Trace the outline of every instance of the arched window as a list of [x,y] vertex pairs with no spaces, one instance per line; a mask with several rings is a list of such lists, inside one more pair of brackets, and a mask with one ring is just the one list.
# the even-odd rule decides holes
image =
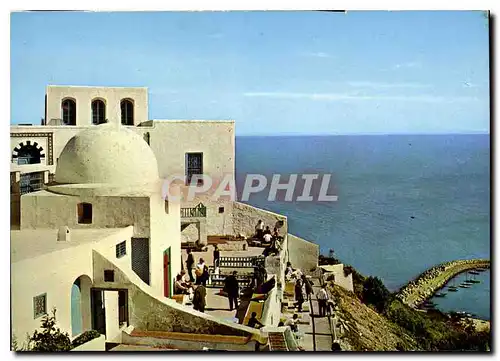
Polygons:
[[67,125],[76,125],[76,102],[72,99],[67,99],[63,100],[61,105],[62,111],[62,119],[64,124]]
[[134,125],[134,105],[132,100],[128,99],[123,99],[121,102],[121,121],[122,125]]
[[92,102],[92,123],[96,125],[100,124],[105,123],[105,119],[106,113],[105,104],[102,100],[98,99],[97,99],[93,101]]

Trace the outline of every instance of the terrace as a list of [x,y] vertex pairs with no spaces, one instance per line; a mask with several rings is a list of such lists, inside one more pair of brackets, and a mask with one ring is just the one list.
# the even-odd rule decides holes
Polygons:
[[[285,264],[284,259],[285,255],[282,251],[278,257],[263,257],[264,247],[247,247],[243,250],[222,250],[219,242],[220,258],[219,274],[212,273],[207,286],[207,302],[205,313],[228,321],[247,325],[251,312],[256,312],[259,320],[266,325],[276,325],[279,321],[279,314],[281,307],[280,292],[281,282]],[[235,270],[238,272],[241,295],[238,309],[230,312],[228,299],[222,292],[225,278]],[[276,282],[274,287],[264,293],[256,293],[262,291],[253,287],[254,273],[255,267],[260,266],[265,267],[267,274],[267,280],[274,278]],[[209,244],[204,252],[196,251],[192,252],[196,263],[202,257],[213,273],[213,256],[214,244]],[[182,256],[184,261],[187,257],[187,253],[183,249]],[[282,265],[279,263],[283,257]]]

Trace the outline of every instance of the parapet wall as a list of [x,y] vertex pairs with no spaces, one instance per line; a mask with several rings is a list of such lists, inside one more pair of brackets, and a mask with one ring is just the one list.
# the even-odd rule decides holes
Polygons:
[[262,314],[261,321],[264,325],[269,326],[275,327],[279,324],[281,312],[281,300],[279,296],[280,292],[276,286],[269,292],[267,300],[265,302]]
[[279,232],[282,236],[286,235],[288,231],[287,218],[286,216],[281,215],[242,203],[238,202],[233,202],[233,234],[237,235],[241,234],[247,237],[252,237],[255,233],[255,227],[260,219],[264,222],[264,226],[269,226],[272,232],[275,226],[279,228]]
[[312,272],[311,270],[318,267],[319,249],[319,245],[305,240],[292,234],[288,234],[288,261],[291,262],[293,268],[297,268],[301,269],[303,273],[308,274]]

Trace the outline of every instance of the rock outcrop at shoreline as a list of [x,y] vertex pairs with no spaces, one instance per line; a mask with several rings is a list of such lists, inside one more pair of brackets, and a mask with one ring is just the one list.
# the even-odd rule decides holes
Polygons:
[[461,273],[472,269],[483,268],[490,268],[490,260],[482,259],[473,259],[471,260],[457,260],[444,263],[433,267],[424,272],[415,279],[409,282],[406,286],[402,287],[396,295],[396,297],[406,304],[412,307],[418,307],[426,300],[430,298],[452,278]]

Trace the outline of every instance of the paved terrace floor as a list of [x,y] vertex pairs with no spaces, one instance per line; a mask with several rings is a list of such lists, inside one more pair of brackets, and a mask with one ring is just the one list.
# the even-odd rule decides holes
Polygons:
[[[207,304],[205,309],[205,313],[232,322],[239,323],[235,319],[237,315],[237,310],[229,311],[229,302],[227,297],[219,295],[221,288],[217,288],[207,287]],[[250,247],[244,251],[220,251],[220,257],[247,257],[258,256],[262,254],[264,248],[254,247]],[[199,259],[203,258],[208,266],[213,266],[213,246],[209,244],[207,251],[203,252],[192,252],[195,259],[195,263],[198,263]],[[187,258],[187,254],[186,250],[182,250],[182,255],[183,263]],[[243,272],[250,272],[253,270],[248,268],[236,269],[235,270]],[[225,268],[222,273],[228,273],[232,272],[233,268]],[[189,304],[187,305],[191,306],[193,305]]]

